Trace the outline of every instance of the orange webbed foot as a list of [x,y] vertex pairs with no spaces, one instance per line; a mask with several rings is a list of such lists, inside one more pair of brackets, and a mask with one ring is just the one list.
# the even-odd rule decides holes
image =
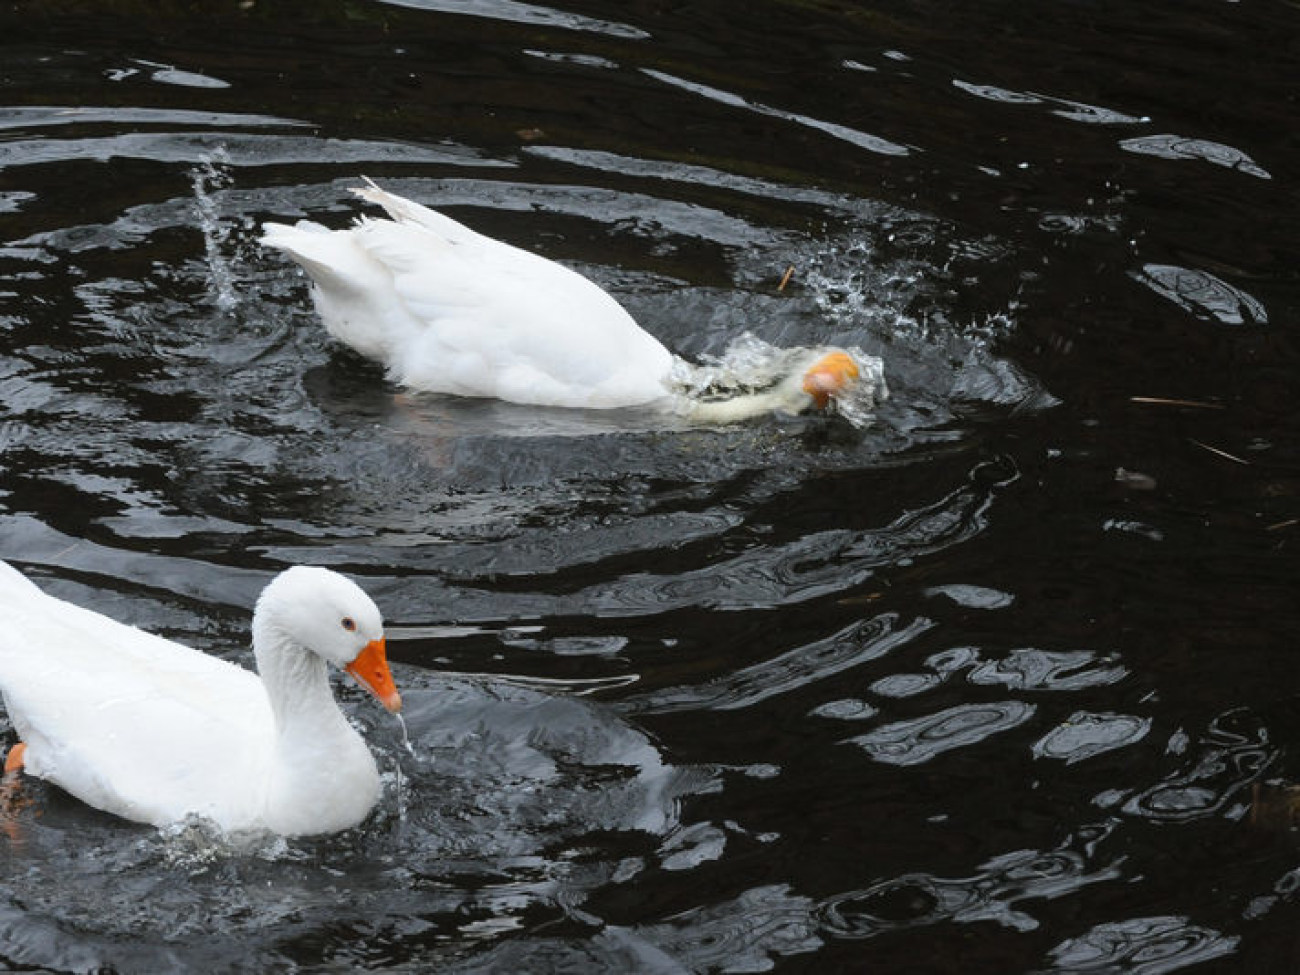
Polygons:
[[19,847],[25,842],[24,831],[20,821],[20,813],[31,805],[31,800],[24,796],[19,774],[24,766],[24,759],[27,745],[19,741],[9,751],[4,760],[3,775],[0,779],[0,833],[7,837],[12,846]]

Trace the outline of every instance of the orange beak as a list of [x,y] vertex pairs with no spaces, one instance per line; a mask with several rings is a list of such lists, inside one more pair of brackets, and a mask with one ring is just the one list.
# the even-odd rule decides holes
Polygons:
[[820,359],[806,372],[803,383],[803,390],[812,397],[815,406],[819,409],[825,409],[831,397],[842,393],[858,379],[860,374],[857,364],[847,353],[836,351],[827,354]]
[[386,659],[386,642],[383,636],[368,643],[358,655],[345,669],[363,686],[370,690],[389,712],[396,713],[400,711],[402,702],[397,690]]

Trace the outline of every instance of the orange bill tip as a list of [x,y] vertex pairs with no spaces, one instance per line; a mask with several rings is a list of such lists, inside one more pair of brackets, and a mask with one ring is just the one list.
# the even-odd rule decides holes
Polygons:
[[396,713],[401,710],[401,699],[396,687],[386,659],[386,639],[381,637],[369,642],[358,655],[345,669],[363,686],[370,690],[389,712]]
[[818,409],[825,409],[831,397],[843,392],[859,378],[860,372],[857,363],[846,352],[834,351],[820,358],[804,375],[803,390],[810,395]]
[[25,764],[25,754],[27,746],[24,742],[18,742],[10,750],[5,758],[3,768],[4,773],[7,774],[21,770]]

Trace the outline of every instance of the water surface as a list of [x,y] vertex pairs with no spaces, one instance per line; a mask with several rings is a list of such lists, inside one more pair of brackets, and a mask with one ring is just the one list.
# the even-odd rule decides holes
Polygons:
[[[0,959],[11,969],[144,971],[1053,972],[1291,971],[1297,958],[1297,854],[1293,831],[1297,485],[1294,99],[1296,11],[1284,4],[982,8],[777,2],[746,6],[400,2],[88,5],[57,1],[0,14],[7,52],[0,99],[0,554],[62,596],[248,665],[247,614],[262,585],[284,565],[314,561],[355,576],[384,609],[410,736],[353,688],[338,685],[349,715],[366,729],[386,778],[381,808],[356,831],[314,841],[218,836],[197,823],[161,831],[120,823],[34,782],[12,801],[0,853]],[[307,218],[342,227],[362,209],[349,193],[363,174],[488,233],[574,266],[602,284],[675,353],[708,365],[742,344],[855,346],[882,359],[891,397],[868,417],[774,417],[727,428],[694,427],[643,411],[565,411],[406,393],[324,336],[296,268],[256,244],[260,221]]]

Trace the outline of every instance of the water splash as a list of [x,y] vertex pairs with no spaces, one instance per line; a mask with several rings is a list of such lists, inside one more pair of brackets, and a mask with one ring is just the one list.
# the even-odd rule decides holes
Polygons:
[[[399,824],[406,825],[408,818],[408,796],[409,788],[399,754],[393,754],[393,771],[392,775],[396,817]],[[400,730],[401,743],[406,752],[413,758],[417,758],[416,752],[410,739],[406,722],[401,714],[394,714]]]
[[[996,261],[1001,250],[995,241],[954,239],[942,225],[922,222],[914,225],[900,220],[879,244],[863,231],[854,231],[847,240],[822,243],[801,262],[801,282],[813,308],[831,334],[849,337],[867,336],[881,344],[889,364],[891,384],[901,391],[900,400],[912,408],[922,407],[935,421],[948,412],[968,412],[970,407],[991,406],[1016,411],[1049,409],[1058,402],[1035,378],[997,352],[999,344],[1016,333],[1019,299],[1011,294],[1000,305],[957,311],[953,301],[965,290],[959,278],[969,264],[980,270]],[[901,247],[933,257],[891,257],[883,252]]]
[[213,302],[220,310],[230,312],[240,305],[241,298],[235,284],[236,275],[224,252],[233,233],[232,225],[222,221],[214,192],[228,187],[234,181],[230,171],[231,162],[226,149],[220,146],[201,157],[201,162],[189,171],[199,226],[203,236],[209,293]]
[[403,716],[399,713],[394,715],[400,728],[403,747],[412,757],[416,757],[416,753],[410,739],[407,726]]
[[[806,369],[810,360],[833,349],[802,346],[780,348],[746,331],[731,342],[720,356],[704,355],[698,365],[679,358],[674,363],[669,382],[683,400],[710,401],[769,389],[800,370]],[[876,407],[889,396],[882,359],[855,346],[844,349],[858,366],[860,374],[856,382],[833,400],[836,410],[857,428],[865,427],[873,420]]]
[[261,829],[224,830],[215,823],[198,815],[191,815],[184,820],[159,828],[156,834],[147,835],[138,842],[141,856],[155,855],[170,868],[193,875],[232,859],[253,858],[269,861],[291,859],[294,854],[286,837]]

